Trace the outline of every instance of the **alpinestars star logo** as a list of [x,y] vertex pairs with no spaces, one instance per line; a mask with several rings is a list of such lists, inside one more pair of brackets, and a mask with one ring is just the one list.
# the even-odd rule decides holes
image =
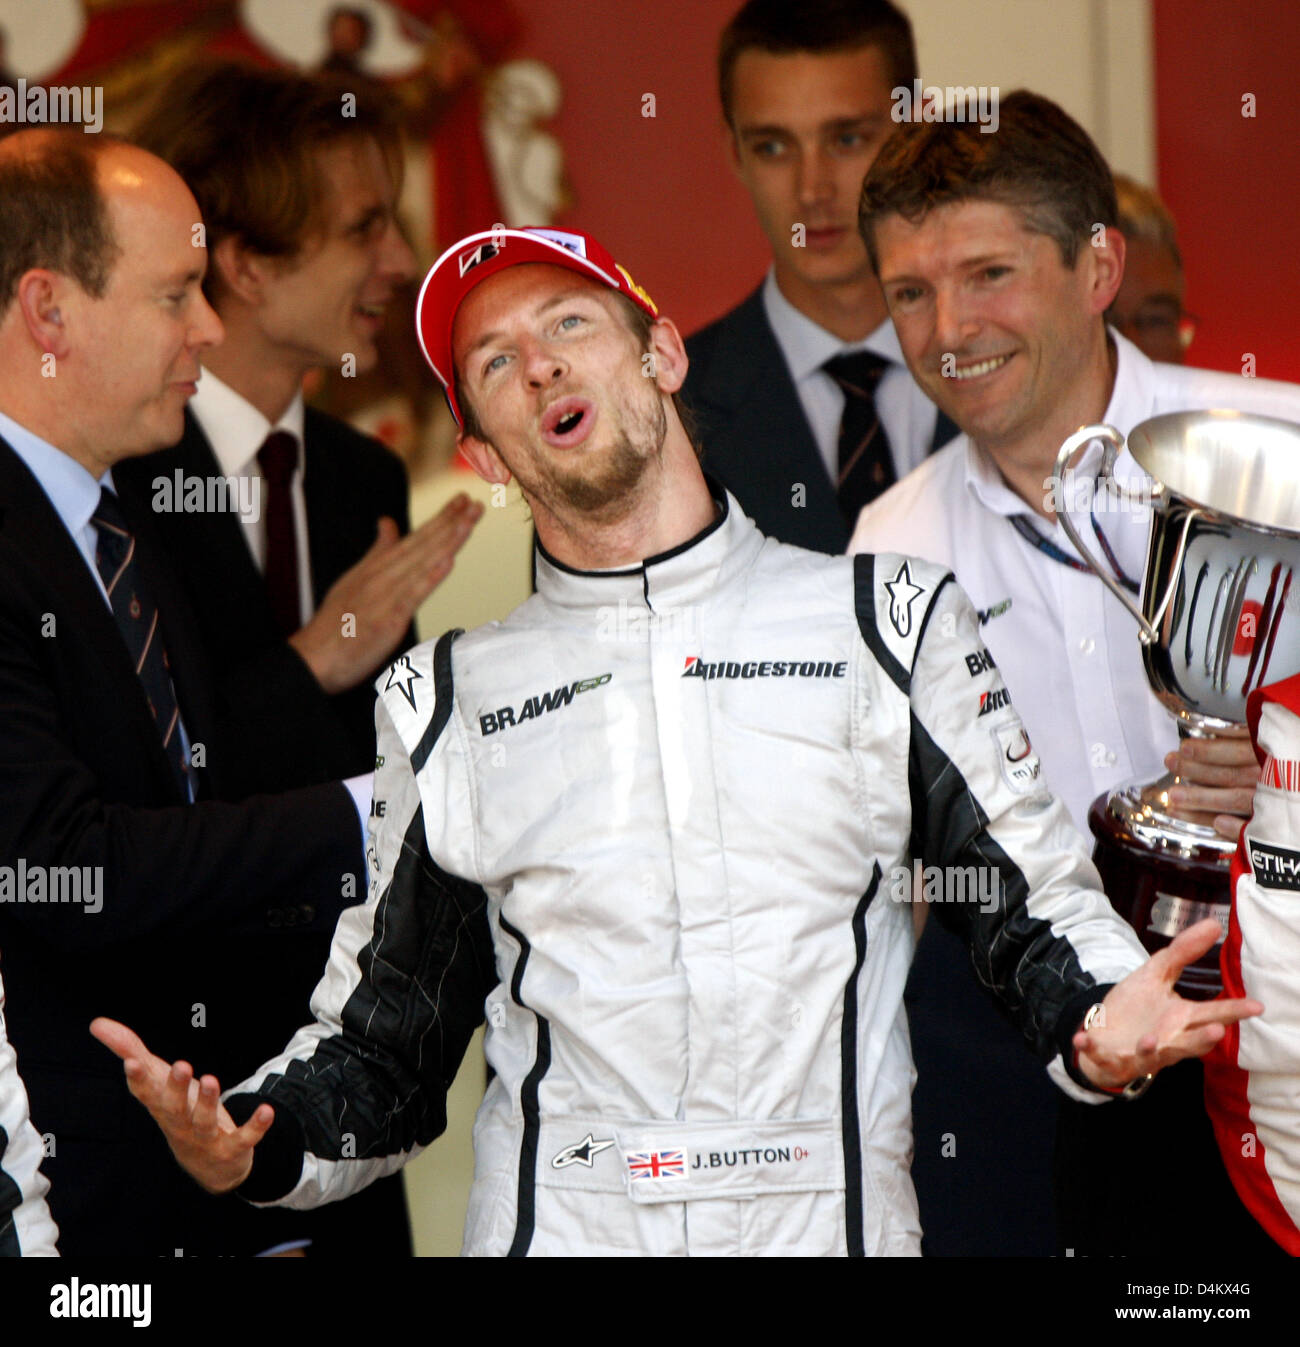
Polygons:
[[885,588],[890,595],[889,617],[891,624],[901,638],[908,638],[912,626],[912,605],[919,596],[925,592],[925,588],[915,584],[911,578],[909,562],[905,558],[893,579],[885,582]]
[[404,697],[413,711],[417,710],[416,701],[413,687],[414,681],[423,679],[423,675],[412,667],[409,655],[403,655],[390,667],[389,676],[385,686],[385,692],[396,688]]
[[551,1162],[553,1168],[560,1169],[579,1164],[592,1169],[596,1154],[615,1146],[615,1139],[596,1140],[591,1132],[580,1142],[565,1148],[555,1155]]

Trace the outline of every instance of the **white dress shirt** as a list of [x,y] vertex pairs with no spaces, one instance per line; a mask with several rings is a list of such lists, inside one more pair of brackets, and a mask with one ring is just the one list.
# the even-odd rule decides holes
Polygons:
[[914,381],[905,364],[893,323],[887,319],[862,341],[846,343],[814,322],[791,304],[780,291],[773,272],[769,270],[762,292],[765,312],[789,371],[831,482],[838,479],[838,441],[845,396],[840,386],[820,367],[835,355],[867,350],[892,362],[883,375],[875,394],[875,407],[887,435],[898,480],[921,464],[931,452],[938,411]]
[[34,476],[79,550],[96,585],[110,611],[112,605],[96,563],[98,533],[90,521],[100,505],[101,487],[116,493],[110,468],[97,481],[84,466],[5,414],[0,413],[0,437],[6,441]]
[[[1152,780],[1164,772],[1163,756],[1179,746],[1175,720],[1156,700],[1143,670],[1136,621],[1096,577],[1047,556],[1018,534],[1009,517],[1033,512],[1005,483],[992,461],[963,434],[861,512],[849,551],[903,551],[949,566],[981,615],[982,631],[1042,761],[1047,782],[1065,802],[1078,826],[1086,832],[1086,812],[1093,798],[1122,784]],[[1235,408],[1300,423],[1300,386],[1153,363],[1128,341],[1112,332],[1119,353],[1115,386],[1103,419],[1125,434],[1152,416],[1184,410]],[[1142,582],[1150,515],[1143,509],[1095,512],[1125,574]],[[1064,552],[1078,557],[1060,525],[1033,514],[1032,526]],[[1074,522],[1102,565],[1105,559],[1087,516],[1074,514]],[[1116,463],[1119,480],[1142,480],[1142,471],[1125,449]],[[1094,441],[1077,471],[1080,477],[1097,471],[1103,449]]]
[[[284,431],[293,435],[298,447],[298,462],[290,486],[294,522],[301,619],[305,623],[315,612],[304,485],[305,469],[305,415],[303,394],[299,391],[277,422],[272,424],[255,406],[206,368],[189,406],[211,447],[222,474],[229,477],[254,477],[259,480],[259,510],[239,514],[243,535],[259,572],[265,574],[266,552],[266,485],[257,454],[271,431]],[[373,773],[344,780],[358,814],[365,838],[373,790]]]
[[206,368],[189,406],[211,447],[224,477],[251,477],[258,480],[260,509],[239,514],[243,535],[259,572],[265,574],[267,487],[257,455],[270,432],[283,431],[293,435],[298,447],[298,460],[290,488],[294,522],[301,620],[305,622],[314,612],[307,514],[303,483],[305,474],[304,430],[305,414],[301,390],[274,425],[257,408]]

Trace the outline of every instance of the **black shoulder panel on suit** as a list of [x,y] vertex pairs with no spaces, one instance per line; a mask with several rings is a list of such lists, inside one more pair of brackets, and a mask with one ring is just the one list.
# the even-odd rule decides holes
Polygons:
[[898,660],[884,643],[877,626],[875,606],[875,554],[862,552],[854,557],[854,594],[855,612],[860,632],[867,647],[880,666],[905,696],[910,694],[911,673]]
[[412,770],[417,774],[427,761],[450,717],[453,703],[454,688],[451,661],[451,650],[454,640],[463,633],[463,629],[454,629],[445,633],[436,643],[434,654],[435,707],[433,716],[411,758]]

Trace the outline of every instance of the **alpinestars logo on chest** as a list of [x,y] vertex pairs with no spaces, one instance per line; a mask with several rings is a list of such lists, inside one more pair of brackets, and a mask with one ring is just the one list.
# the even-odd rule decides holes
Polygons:
[[916,585],[911,578],[909,562],[904,560],[892,580],[886,581],[884,586],[890,597],[889,618],[892,625],[902,639],[908,637],[912,626],[912,605],[919,596],[926,592],[924,587]]

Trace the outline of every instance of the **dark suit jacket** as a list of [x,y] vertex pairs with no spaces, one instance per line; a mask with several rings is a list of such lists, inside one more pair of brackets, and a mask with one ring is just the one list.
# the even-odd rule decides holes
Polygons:
[[[151,1119],[124,1089],[121,1066],[86,1030],[90,1019],[101,1014],[124,1020],[161,1056],[183,1056],[232,1084],[259,1064],[268,1049],[258,988],[247,970],[289,960],[302,943],[327,939],[342,908],[365,896],[361,835],[351,797],[336,783],[234,804],[216,752],[198,775],[199,803],[183,802],[120,632],[76,545],[34,477],[6,443],[0,440],[0,866],[85,866],[102,877],[100,912],[75,904],[0,902],[0,926],[11,1037],[22,1063],[35,1127],[50,1137],[45,1167],[64,1252],[172,1253],[176,1247],[198,1252],[197,1225],[219,1241],[220,1217],[207,1204],[191,1225],[188,1204],[202,1195],[176,1166]],[[136,533],[140,569],[159,606],[161,628],[190,741],[208,744],[213,736],[213,699],[197,632],[148,539],[148,522],[125,495],[121,503]]]
[[[285,789],[355,776],[373,770],[375,740],[373,679],[339,695],[328,696],[275,627],[264,581],[252,559],[236,513],[153,513],[154,534],[198,621],[217,684],[217,744],[234,789],[242,793]],[[304,439],[306,503],[313,591],[315,603],[374,543],[378,519],[393,517],[404,534],[408,528],[407,480],[402,462],[375,440],[314,409],[307,408]],[[113,474],[120,491],[131,494],[141,510],[150,510],[157,477],[172,481],[176,471],[202,478],[220,475],[220,467],[197,421],[187,412],[183,439],[173,448],[119,465]],[[401,648],[416,643],[413,628]]]
[[[217,686],[213,751],[226,766],[235,797],[299,788],[370,772],[376,763],[373,677],[340,694],[327,695],[275,625],[263,577],[254,564],[236,513],[152,512],[156,478],[220,476],[221,469],[197,420],[187,412],[183,438],[175,447],[118,466],[114,482],[150,519],[168,566],[196,618]],[[408,483],[402,462],[375,440],[310,407],[304,423],[304,485],[313,594],[315,603],[372,545],[380,516],[392,517],[404,534],[408,527]],[[297,941],[293,949],[247,951],[244,974],[259,988],[258,1061],[278,1055],[296,1030],[312,1020],[308,1001],[328,959],[331,930]],[[365,1248],[372,1256],[409,1254],[409,1234],[401,1177],[393,1175],[348,1201],[294,1216],[287,1234],[311,1237],[316,1254],[337,1255],[356,1250],[358,1229],[366,1230]],[[412,627],[400,648],[416,643]]]
[[[851,536],[779,345],[767,318],[760,285],[744,302],[685,341],[691,366],[681,395],[695,420],[706,466],[734,495],[762,532],[782,541],[829,554],[843,554]],[[937,448],[958,432],[955,426],[940,413],[931,449]],[[795,489],[803,485],[802,504],[796,504]]]
[[[831,554],[843,554],[850,535],[793,382],[765,312],[760,285],[742,304],[686,340],[690,365],[682,396],[694,417],[707,468],[729,489],[762,532],[788,543]],[[804,486],[804,504],[794,505],[796,483]]]

